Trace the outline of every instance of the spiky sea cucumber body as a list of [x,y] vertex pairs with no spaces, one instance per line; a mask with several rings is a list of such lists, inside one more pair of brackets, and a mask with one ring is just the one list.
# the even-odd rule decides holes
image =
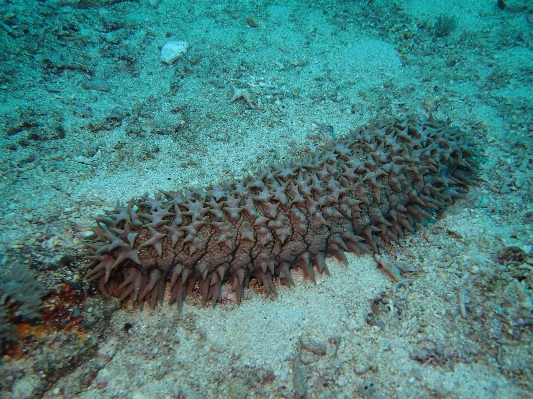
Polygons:
[[254,278],[263,284],[268,293],[275,293],[274,277],[278,277],[282,283],[292,283],[290,268],[300,267],[306,276],[314,279],[313,265],[320,272],[326,270],[325,257],[332,256],[345,261],[344,252],[372,253],[391,242],[398,242],[406,230],[412,231],[415,221],[433,217],[430,212],[438,211],[466,193],[469,186],[477,181],[475,169],[478,165],[471,157],[479,155],[468,143],[465,134],[445,122],[431,119],[420,121],[406,118],[359,130],[317,152],[310,153],[300,161],[266,171],[233,184],[216,186],[210,190],[178,193],[165,192],[155,198],[144,197],[116,207],[97,219],[94,234],[88,245],[94,268],[88,273],[89,280],[98,280],[102,292],[122,299],[131,298],[137,302],[148,301],[152,307],[162,299],[166,286],[171,290],[171,301],[176,300],[179,307],[186,292],[198,287],[204,300],[219,301],[222,283],[229,283],[239,299],[245,286]]

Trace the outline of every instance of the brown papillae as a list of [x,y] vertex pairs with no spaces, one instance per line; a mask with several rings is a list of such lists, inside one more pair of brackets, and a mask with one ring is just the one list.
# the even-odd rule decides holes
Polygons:
[[391,243],[398,243],[407,231],[413,231],[416,222],[431,218],[457,199],[465,196],[470,185],[480,181],[475,172],[478,164],[472,157],[481,156],[469,143],[465,133],[446,122],[431,118],[420,121],[404,118],[362,128],[316,152],[312,152],[299,161],[276,167],[232,184],[221,184],[206,190],[178,192],[163,192],[159,195],[130,200],[127,205],[121,204],[97,218],[93,236],[87,242],[88,256],[93,262],[87,279],[98,281],[102,293],[154,306],[163,299],[165,289],[170,290],[170,302],[176,301],[179,307],[187,291],[199,290],[203,301],[219,302],[223,283],[229,283],[239,302],[245,286],[254,278],[262,285],[266,293],[276,295],[275,278],[285,284],[292,284],[291,268],[300,268],[307,277],[314,280],[314,266],[320,273],[327,271],[325,257],[332,256],[345,262],[345,251],[357,254],[374,253]]

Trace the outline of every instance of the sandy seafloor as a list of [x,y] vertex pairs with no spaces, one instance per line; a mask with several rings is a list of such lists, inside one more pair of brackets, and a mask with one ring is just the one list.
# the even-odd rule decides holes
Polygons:
[[[502,10],[495,0],[361,1],[152,1],[58,0],[31,2],[12,0],[0,4],[1,197],[0,242],[2,268],[27,267],[48,289],[72,293],[64,296],[63,326],[20,324],[18,341],[8,345],[0,366],[0,397],[12,398],[533,398],[533,261],[526,255],[532,251],[533,89],[533,2],[508,0]],[[198,189],[223,181],[233,181],[270,165],[297,159],[312,148],[371,122],[393,116],[427,117],[429,111],[462,127],[485,153],[479,175],[486,181],[438,217],[437,223],[427,223],[386,254],[403,270],[405,285],[397,286],[369,256],[348,256],[348,266],[329,260],[330,277],[319,275],[316,285],[294,272],[296,287],[280,287],[277,301],[270,300],[250,289],[239,307],[231,303],[201,307],[189,296],[180,314],[174,305],[144,311],[103,296],[83,279],[88,269],[81,256],[82,242],[94,217],[120,201],[160,190]],[[170,66],[160,62],[161,46],[171,39],[188,41],[188,52]],[[235,89],[247,90],[250,101],[231,101]]]

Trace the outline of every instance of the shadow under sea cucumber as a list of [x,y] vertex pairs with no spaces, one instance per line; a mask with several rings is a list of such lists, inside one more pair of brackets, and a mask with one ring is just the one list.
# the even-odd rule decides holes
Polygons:
[[96,218],[97,224],[87,244],[92,269],[87,276],[89,280],[97,280],[101,291],[105,294],[142,303],[146,301],[153,307],[162,300],[166,287],[170,290],[170,302],[176,300],[179,308],[186,293],[198,287],[204,301],[220,301],[222,284],[229,283],[239,302],[245,287],[254,279],[261,283],[268,294],[276,294],[274,278],[285,284],[292,284],[290,269],[300,267],[306,276],[314,280],[314,265],[319,272],[327,271],[325,257],[332,256],[346,263],[344,252],[373,253],[391,242],[398,242],[406,231],[413,231],[415,222],[424,220],[466,194],[469,186],[480,181],[475,171],[479,165],[472,158],[480,155],[469,143],[464,132],[448,123],[431,118],[421,121],[405,118],[358,130],[317,152],[308,153],[302,160],[270,169],[232,184],[222,184],[207,190],[163,193],[152,198],[131,199],[127,205],[118,204],[115,208]]

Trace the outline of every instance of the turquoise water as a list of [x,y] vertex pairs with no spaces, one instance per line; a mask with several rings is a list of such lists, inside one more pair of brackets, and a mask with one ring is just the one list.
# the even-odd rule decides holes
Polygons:
[[[531,391],[532,227],[532,55],[531,2],[525,1],[255,1],[220,2],[64,0],[60,1],[13,1],[0,3],[0,113],[0,197],[4,210],[0,219],[1,271],[27,268],[48,291],[41,321],[15,314],[22,304],[3,295],[0,320],[10,331],[3,343],[4,357],[0,367],[1,397],[121,397],[136,398],[273,397],[337,398],[368,397],[529,397]],[[270,301],[252,290],[239,307],[230,303],[200,308],[190,297],[180,313],[173,307],[142,311],[107,298],[83,279],[89,268],[82,258],[83,242],[95,217],[119,201],[157,192],[209,187],[220,182],[231,182],[272,165],[301,158],[311,150],[364,125],[395,116],[427,117],[429,113],[440,119],[449,119],[484,151],[479,175],[486,181],[428,225],[390,249],[388,255],[403,272],[407,285],[398,286],[381,271],[371,256],[349,256],[347,267],[333,260],[327,263],[332,276],[319,276],[317,286],[295,273],[296,287],[281,287],[277,301]],[[162,49],[172,47],[184,51],[174,59],[162,58]]]

